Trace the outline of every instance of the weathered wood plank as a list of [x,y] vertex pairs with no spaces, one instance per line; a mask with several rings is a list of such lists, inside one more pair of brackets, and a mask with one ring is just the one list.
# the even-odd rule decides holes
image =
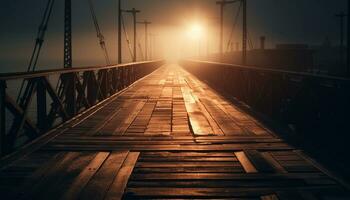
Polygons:
[[271,174],[249,173],[238,174],[226,173],[165,173],[150,173],[148,174],[133,174],[132,176],[133,180],[174,180],[178,179],[185,180],[196,180],[200,179],[215,180],[259,180],[266,179],[270,180],[291,179],[314,179],[325,178],[326,175],[319,173],[299,173],[277,174]]
[[262,155],[256,150],[245,150],[244,152],[245,154],[253,164],[257,170],[258,171],[262,173],[271,173],[275,172],[275,170],[271,165],[270,163],[266,161]]
[[253,165],[249,159],[243,151],[239,152],[235,152],[235,155],[243,167],[247,174],[248,173],[256,173],[258,172],[254,165]]
[[125,151],[121,151],[119,152],[112,152],[96,174],[94,176],[88,183],[79,196],[79,199],[95,199],[93,200],[104,199],[105,195],[113,181],[115,176],[116,176],[125,160],[129,152]]
[[[133,197],[144,198],[162,198],[166,197],[179,198],[194,198],[201,198],[209,196],[213,198],[230,197],[242,197],[240,198],[256,196],[257,197],[270,194],[275,192],[276,188],[269,188],[271,187],[263,188],[169,188],[161,187],[157,188],[153,187],[145,187],[143,188],[128,188],[127,190],[126,197],[133,198]],[[292,191],[299,190],[314,191],[325,190],[332,191],[336,192],[340,188],[332,187],[328,188],[326,187],[307,187],[292,187],[281,189],[279,190],[286,191]]]
[[28,188],[25,188],[29,191],[21,191],[22,195],[19,199],[29,199],[35,196],[40,194],[41,191],[49,186],[52,181],[56,179],[63,174],[64,169],[70,165],[72,160],[78,157],[80,153],[74,152],[69,152],[60,160],[56,163],[52,163],[52,167],[51,165],[49,171],[47,171],[44,177],[37,183]]
[[131,174],[136,163],[140,153],[138,152],[130,152],[127,156],[124,162],[115,178],[106,195],[105,199],[108,200],[114,200],[121,199],[123,195],[126,188],[127,183]]
[[99,169],[105,160],[109,155],[111,153],[107,152],[99,152],[95,157],[84,169],[75,179],[63,196],[62,199],[76,199],[79,195],[80,193],[87,184],[88,182]]
[[[348,192],[337,181],[326,174],[314,164],[296,153],[294,148],[275,135],[255,119],[232,104],[194,76],[176,67],[165,67],[106,102],[101,106],[77,117],[55,130],[50,142],[44,141],[36,148],[40,150],[24,159],[19,160],[12,166],[0,171],[0,195],[7,190],[21,190],[16,197],[31,199],[150,199],[154,198],[161,199],[288,199],[309,199],[329,197],[347,197]],[[18,189],[16,183],[26,179],[24,186]],[[45,151],[53,151],[52,155],[58,155],[46,162],[47,156],[52,154]],[[37,165],[42,162],[46,163],[41,167]],[[34,173],[37,168],[41,169]]]

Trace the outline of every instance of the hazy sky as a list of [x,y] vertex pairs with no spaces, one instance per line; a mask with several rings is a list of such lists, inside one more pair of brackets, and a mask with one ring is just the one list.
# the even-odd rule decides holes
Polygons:
[[[277,43],[307,43],[314,44],[321,43],[326,36],[330,37],[333,43],[339,42],[339,21],[334,15],[342,11],[347,12],[346,0],[337,0],[333,1],[323,0],[248,0],[248,20],[249,31],[253,42],[257,44],[259,36],[266,35],[269,47]],[[211,19],[213,27],[212,35],[217,35],[217,21],[219,9],[214,0],[124,0],[123,5],[125,9],[134,7],[143,11],[138,15],[140,20],[146,19],[152,21],[151,32],[159,35],[158,44],[158,49],[169,54],[176,50],[174,41],[188,21],[206,21],[203,19]],[[2,65],[24,66],[24,70],[31,52],[39,23],[47,0],[1,0],[0,15],[0,60]],[[104,64],[103,57],[100,51],[88,7],[87,0],[73,0],[73,45],[74,49],[73,60],[76,65],[87,65]],[[63,0],[56,0],[41,60],[40,65],[62,65],[63,15]],[[116,0],[94,0],[97,16],[113,61],[116,62],[116,8],[117,4]],[[227,37],[237,5],[233,5],[226,8],[226,37]],[[139,27],[140,41],[143,41],[143,27]],[[235,33],[235,39],[240,40],[239,32]],[[130,59],[125,48],[125,60]],[[129,27],[131,17],[127,17]],[[130,30],[129,37],[133,36]],[[165,44],[165,40],[170,42]]]

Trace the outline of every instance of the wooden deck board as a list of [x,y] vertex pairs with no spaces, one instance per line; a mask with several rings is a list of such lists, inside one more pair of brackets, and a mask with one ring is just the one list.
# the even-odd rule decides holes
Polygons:
[[279,138],[256,119],[244,112],[187,72],[175,65],[162,67],[118,95],[113,97],[93,110],[52,131],[52,137],[44,142],[38,141],[31,152],[13,158],[14,162],[1,166],[0,177],[0,199],[197,199],[323,199],[349,199],[349,190],[335,178],[328,175],[299,151]]

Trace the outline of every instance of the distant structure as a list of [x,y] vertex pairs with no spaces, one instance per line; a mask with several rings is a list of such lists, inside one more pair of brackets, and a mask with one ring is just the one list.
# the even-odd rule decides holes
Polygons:
[[265,43],[266,37],[265,36],[261,36],[260,39],[260,50],[265,50]]
[[[266,49],[266,37],[262,36],[260,39],[260,48],[247,51],[247,60],[246,64],[249,66],[253,66],[271,68],[285,70],[304,72],[313,70],[314,64],[314,57],[313,59],[314,50],[310,48],[307,44],[277,44],[274,49]],[[223,63],[241,64],[241,59],[242,51],[232,51],[234,52],[229,52],[223,55]],[[213,55],[209,60],[214,60],[219,61],[219,55]]]

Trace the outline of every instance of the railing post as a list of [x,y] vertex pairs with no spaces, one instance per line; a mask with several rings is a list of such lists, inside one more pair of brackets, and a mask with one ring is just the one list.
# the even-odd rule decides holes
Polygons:
[[108,96],[108,90],[107,86],[108,88],[107,83],[108,77],[107,77],[108,75],[107,70],[101,70],[99,73],[100,85],[101,91],[103,96],[106,97]]
[[6,142],[6,108],[5,110],[6,106],[6,82],[4,81],[0,81],[0,156],[1,156],[5,154]]
[[112,84],[110,88],[111,88],[113,94],[117,92],[118,89],[116,88],[118,87],[117,80],[117,70],[118,69],[115,68],[111,69],[110,84]]
[[125,67],[121,67],[123,68],[120,68],[120,76],[119,74],[120,80],[120,89],[123,89],[125,86],[125,81],[126,83],[125,78],[126,78],[125,73],[126,75],[125,71],[126,71]]
[[84,74],[84,78],[87,83],[87,98],[90,105],[94,105],[96,101],[97,91],[96,91],[97,89],[96,84],[98,84],[94,82],[94,72],[85,72]]
[[46,131],[48,127],[47,128],[48,123],[47,118],[47,102],[46,89],[45,84],[44,84],[42,79],[38,77],[37,82],[37,123],[38,127],[41,132],[45,132]]
[[113,72],[110,68],[109,70],[106,70],[106,89],[107,93],[106,98],[107,96],[109,97],[112,93],[111,88],[112,90],[112,86],[111,83],[112,85],[112,80]]

